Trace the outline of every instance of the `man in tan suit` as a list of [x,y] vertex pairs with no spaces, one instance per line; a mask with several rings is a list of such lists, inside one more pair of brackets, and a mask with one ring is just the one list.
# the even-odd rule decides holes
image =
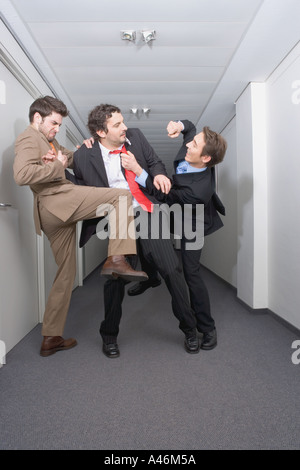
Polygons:
[[128,232],[128,228],[133,219],[131,210],[132,198],[129,191],[120,189],[78,186],[66,179],[65,172],[66,167],[72,168],[73,153],[58,144],[55,138],[63,119],[68,113],[66,106],[56,98],[46,96],[36,100],[30,107],[29,115],[30,125],[17,139],[15,146],[14,177],[18,185],[29,185],[34,195],[34,219],[37,234],[45,233],[49,240],[58,268],[54,282],[48,298],[44,315],[42,331],[43,339],[40,352],[41,356],[48,356],[60,350],[70,349],[78,344],[74,338],[64,339],[62,335],[69,307],[76,270],[76,223],[80,220],[95,218],[108,212],[111,231],[115,235],[110,238],[108,248],[108,256],[101,273],[115,277],[122,277],[128,280],[142,280],[148,278],[145,273],[133,270],[124,256],[136,254],[136,241]]

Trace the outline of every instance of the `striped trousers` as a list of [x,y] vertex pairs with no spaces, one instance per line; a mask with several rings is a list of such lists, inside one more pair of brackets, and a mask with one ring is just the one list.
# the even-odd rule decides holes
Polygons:
[[[171,306],[174,314],[179,323],[179,327],[186,335],[196,328],[196,319],[190,304],[189,296],[180,261],[174,249],[170,234],[167,229],[169,221],[167,212],[159,210],[155,204],[154,211],[151,215],[140,208],[135,209],[135,218],[137,237],[138,250],[141,254],[141,259],[142,269],[147,271],[151,278],[151,272],[158,271],[165,282],[171,297]],[[122,303],[125,291],[125,283],[122,279],[112,280],[106,281],[104,288],[104,295],[105,317],[100,326],[100,333],[105,343],[115,342],[119,332],[119,327],[122,315]],[[137,298],[136,302],[142,302],[142,298]]]

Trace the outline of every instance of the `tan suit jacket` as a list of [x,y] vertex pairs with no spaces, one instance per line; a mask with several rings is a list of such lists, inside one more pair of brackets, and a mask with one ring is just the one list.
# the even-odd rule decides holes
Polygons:
[[[67,221],[82,202],[82,194],[76,194],[73,183],[66,179],[65,170],[61,162],[57,160],[46,164],[41,159],[51,148],[50,144],[43,134],[30,125],[17,139],[15,146],[16,155],[13,167],[15,180],[18,185],[29,185],[34,195],[34,219],[36,231],[40,236],[41,232],[41,225],[38,208],[39,204],[44,206],[48,211],[63,221]],[[69,167],[72,168],[73,160],[73,153],[60,145],[54,139],[53,144],[57,152],[59,150],[68,157],[69,163]],[[50,196],[56,195],[55,199]]]

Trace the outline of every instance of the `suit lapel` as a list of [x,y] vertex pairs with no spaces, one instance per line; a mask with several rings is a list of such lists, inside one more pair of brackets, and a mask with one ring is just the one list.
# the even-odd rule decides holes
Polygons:
[[103,186],[109,187],[106,170],[104,164],[100,147],[98,142],[95,142],[91,151],[90,156],[90,160],[91,164],[97,172],[97,176],[100,177],[102,182]]
[[214,192],[216,187],[215,174],[215,167],[213,167],[215,166],[211,167],[211,177],[213,190]]
[[[134,154],[134,153],[131,149],[132,145],[131,145],[126,141],[124,145],[126,149],[127,152],[128,150]],[[121,163],[121,170],[125,179],[126,179],[125,172],[125,170],[123,166],[122,165]]]
[[[129,135],[128,140],[131,142],[129,143],[126,141],[124,145],[125,145],[126,151],[130,151],[135,157],[137,161],[142,167],[143,168],[147,170],[147,168],[145,168],[145,164],[141,159],[139,155],[141,153],[136,149],[139,148],[135,144],[137,137],[132,137],[132,130],[130,129],[128,129],[127,135]],[[121,168],[124,175],[125,177],[125,169],[124,169],[121,164]]]

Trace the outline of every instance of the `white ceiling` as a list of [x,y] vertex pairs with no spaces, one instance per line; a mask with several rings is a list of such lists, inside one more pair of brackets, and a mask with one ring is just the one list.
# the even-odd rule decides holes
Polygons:
[[[166,126],[170,119],[189,119],[199,126],[208,125],[220,132],[234,113],[234,101],[249,82],[255,80],[265,80],[277,64],[299,39],[299,22],[293,22],[294,15],[299,12],[299,0],[153,0],[146,2],[139,0],[105,0],[52,0],[48,3],[37,0],[0,0],[3,19],[20,41],[58,97],[66,103],[79,129],[87,135],[86,126],[88,112],[96,105],[102,103],[115,104],[121,108],[126,124],[131,127],[140,127],[158,154],[169,165],[180,142],[169,140],[166,135]],[[280,25],[288,29],[287,38],[282,38],[278,47],[273,42],[278,36],[277,26],[287,14],[288,8],[290,25]],[[147,44],[141,40],[139,30],[156,29],[156,40]],[[125,29],[137,30],[137,38],[135,43],[122,40],[119,32]],[[140,111],[137,116],[129,112],[132,107],[152,109],[147,116]],[[294,4],[298,12],[290,11]]]

